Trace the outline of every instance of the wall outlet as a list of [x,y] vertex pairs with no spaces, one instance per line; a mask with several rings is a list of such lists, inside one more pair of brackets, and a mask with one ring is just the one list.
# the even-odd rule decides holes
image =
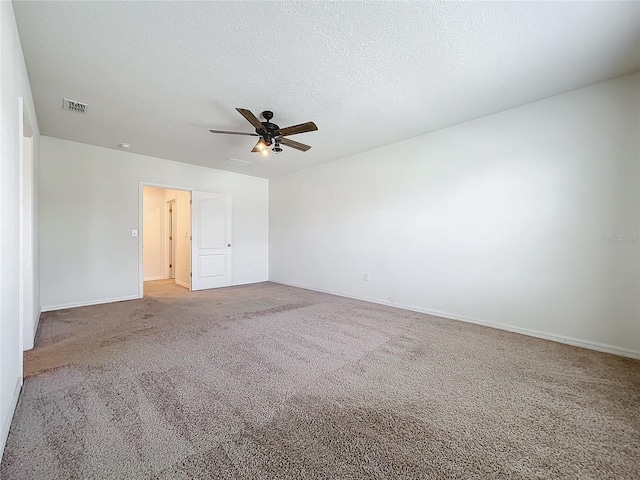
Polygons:
[[132,229],[131,232],[131,236],[133,237],[137,237],[138,235],[138,230],[136,229]]
[[369,281],[369,275],[368,273],[364,273],[364,281]]

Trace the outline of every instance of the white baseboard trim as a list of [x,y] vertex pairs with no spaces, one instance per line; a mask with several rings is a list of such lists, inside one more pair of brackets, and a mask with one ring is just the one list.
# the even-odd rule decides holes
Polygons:
[[33,349],[35,345],[35,339],[39,325],[40,319],[42,312],[40,309],[37,314],[33,320],[33,326],[32,337],[28,339],[25,339],[23,346],[23,351],[27,351]]
[[168,278],[167,276],[161,275],[163,276],[145,277],[144,276],[143,281],[148,281],[163,280],[167,280]]
[[59,310],[73,308],[96,305],[116,302],[132,300],[142,298],[137,295],[130,296],[116,297],[112,298],[99,300],[84,302],[77,302],[73,303],[48,306],[42,308],[42,313],[46,312]]
[[178,280],[175,280],[175,283],[180,286],[184,287],[190,290],[191,288],[189,284],[182,282]]
[[2,419],[2,430],[0,433],[0,458],[2,458],[3,453],[6,443],[13,418],[19,397],[21,389],[22,383],[22,377],[19,377],[16,382],[8,411],[7,412],[6,418]]
[[35,319],[34,326],[34,340],[35,342],[35,337],[37,333],[39,326],[40,320],[42,315],[42,311],[43,310],[39,309]]
[[640,352],[602,343],[578,339],[555,334],[506,325],[448,313],[444,312],[399,304],[368,298],[344,294],[332,291],[304,286],[275,280],[270,280],[271,282],[343,297],[417,312],[453,320],[480,325],[488,327],[561,343],[583,348],[630,358],[640,359]]
[[[268,278],[264,280],[247,281],[238,283],[233,283],[229,286],[236,286],[251,285],[261,283],[269,282]],[[278,282],[273,282],[276,283]]]

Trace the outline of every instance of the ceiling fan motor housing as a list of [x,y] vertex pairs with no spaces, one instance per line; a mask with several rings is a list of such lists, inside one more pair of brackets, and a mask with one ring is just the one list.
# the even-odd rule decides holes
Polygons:
[[263,111],[262,114],[266,121],[265,122],[261,122],[264,127],[263,132],[256,128],[256,132],[267,142],[270,146],[273,138],[276,137],[276,132],[280,131],[280,127],[276,124],[269,122],[274,115],[272,111]]

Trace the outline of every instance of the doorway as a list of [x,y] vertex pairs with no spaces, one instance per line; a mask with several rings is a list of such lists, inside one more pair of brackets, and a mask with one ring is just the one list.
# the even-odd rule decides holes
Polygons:
[[150,186],[142,186],[142,246],[143,290],[145,282],[168,281],[177,286],[191,290],[191,191]]

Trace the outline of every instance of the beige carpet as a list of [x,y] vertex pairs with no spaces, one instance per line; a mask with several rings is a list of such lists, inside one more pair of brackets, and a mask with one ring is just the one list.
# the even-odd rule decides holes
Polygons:
[[26,379],[0,468],[3,479],[223,479],[506,478],[640,479],[640,362],[463,323],[269,283],[192,293],[164,281],[146,284],[146,297],[141,300],[47,313],[41,321],[36,348],[25,355]]

